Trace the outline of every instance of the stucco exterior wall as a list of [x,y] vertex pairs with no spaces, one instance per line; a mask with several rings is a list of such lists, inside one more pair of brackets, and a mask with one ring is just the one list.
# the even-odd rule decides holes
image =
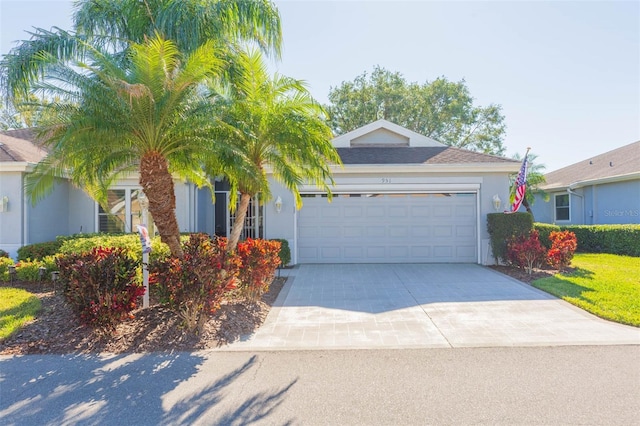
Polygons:
[[0,175],[0,198],[5,196],[9,198],[6,211],[0,213],[0,249],[7,251],[14,259],[17,254],[17,249],[23,245],[24,234],[23,233],[23,225],[24,221],[23,210],[24,199],[23,194],[23,174],[20,172],[2,172]]
[[569,193],[565,191],[549,192],[550,196],[549,202],[545,202],[541,197],[537,197],[532,209],[536,221],[545,223],[570,224],[640,224],[640,181],[635,180],[601,184],[579,188],[572,191],[570,195],[570,221],[555,221],[555,195]]
[[28,223],[27,229],[28,233],[26,244],[30,244],[55,240],[56,236],[69,234],[69,211],[76,209],[75,205],[70,205],[69,194],[69,190],[70,184],[64,180],[58,179],[54,187],[53,191],[35,205],[33,205],[29,199],[26,204]]

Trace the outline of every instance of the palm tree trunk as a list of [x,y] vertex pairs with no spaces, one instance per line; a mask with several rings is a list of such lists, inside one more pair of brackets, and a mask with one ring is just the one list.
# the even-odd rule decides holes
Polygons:
[[239,241],[242,230],[244,226],[244,222],[246,217],[247,210],[251,199],[251,195],[246,193],[241,193],[240,203],[237,209],[235,219],[233,224],[231,233],[229,238],[227,250],[231,252],[235,250]]
[[183,252],[180,243],[180,234],[175,211],[176,203],[173,179],[168,169],[168,164],[166,158],[157,152],[143,154],[140,164],[140,183],[149,201],[149,210],[152,216],[160,234],[161,240],[169,246],[172,256],[182,258]]
[[526,197],[525,197],[522,202],[523,205],[528,213],[531,214],[531,215],[533,219],[533,213],[527,200]]

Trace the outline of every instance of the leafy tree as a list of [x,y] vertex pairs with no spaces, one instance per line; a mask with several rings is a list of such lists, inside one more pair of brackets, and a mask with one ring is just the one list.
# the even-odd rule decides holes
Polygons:
[[297,186],[306,182],[312,182],[330,193],[331,174],[330,164],[340,164],[340,158],[331,143],[332,135],[322,108],[312,97],[301,81],[280,75],[270,76],[264,62],[262,54],[257,50],[239,54],[235,62],[230,84],[225,87],[218,87],[215,102],[218,108],[218,118],[222,132],[220,136],[235,146],[234,158],[227,158],[226,174],[231,184],[232,206],[236,204],[236,190],[240,191],[240,201],[229,240],[229,250],[234,250],[239,240],[250,199],[260,192],[263,202],[271,198],[265,167],[270,166],[274,177],[293,193],[298,207],[303,204]]
[[370,75],[365,72],[351,81],[347,81],[330,90],[328,110],[331,118],[331,128],[337,134],[342,134],[360,127],[380,118],[385,119],[451,146],[487,153],[499,155],[504,153],[503,139],[506,128],[500,106],[492,104],[485,107],[475,105],[464,80],[457,82],[451,82],[444,77],[422,84],[408,83],[400,73],[393,73],[376,65]]
[[53,61],[82,60],[88,52],[87,46],[95,46],[120,54],[120,59],[127,59],[126,52],[131,43],[141,43],[159,33],[166,39],[173,40],[179,50],[187,54],[208,40],[216,40],[222,45],[231,47],[239,41],[255,42],[266,51],[280,52],[281,40],[281,30],[279,13],[273,3],[267,0],[78,0],[75,5],[73,19],[74,31],[68,31],[55,27],[50,30],[36,28],[30,39],[22,42],[2,59],[0,81],[7,97],[12,98],[19,94],[26,95],[31,82],[39,80]]
[[[534,216],[531,207],[535,202],[537,194],[545,201],[549,201],[550,195],[540,188],[540,186],[545,184],[546,180],[544,176],[544,169],[547,167],[543,164],[536,164],[535,162],[538,157],[536,154],[530,153],[528,156],[528,168],[527,173],[525,197],[522,201],[522,204],[530,215]],[[514,203],[516,188],[515,181],[516,175],[514,175],[511,180],[510,193],[510,203]],[[516,160],[522,161],[520,154],[516,153],[512,158]]]
[[51,151],[28,178],[27,188],[35,201],[45,195],[54,185],[54,176],[66,175],[73,183],[86,189],[99,201],[105,202],[109,186],[126,172],[139,171],[140,184],[149,200],[149,208],[162,239],[169,247],[173,256],[182,257],[176,213],[173,175],[188,179],[199,185],[208,185],[207,177],[199,166],[205,162],[209,163],[224,149],[224,145],[210,143],[215,124],[211,118],[213,106],[201,92],[202,84],[219,76],[223,64],[213,41],[205,43],[189,55],[181,55],[175,43],[157,36],[143,44],[132,44],[128,54],[127,67],[122,67],[122,62],[100,49],[87,47],[84,62],[60,63],[48,68],[45,80],[35,85],[35,89],[61,101],[41,105],[53,119],[43,125],[39,135]]

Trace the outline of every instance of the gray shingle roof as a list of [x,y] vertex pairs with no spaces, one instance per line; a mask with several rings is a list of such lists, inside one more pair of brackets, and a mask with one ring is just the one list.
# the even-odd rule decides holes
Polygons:
[[47,151],[41,147],[36,142],[36,137],[35,132],[31,129],[19,129],[0,132],[0,162],[19,162],[38,163],[47,155]]
[[483,163],[519,163],[519,161],[497,156],[475,152],[453,147],[401,147],[365,147],[337,148],[338,153],[345,165],[388,164],[460,164]]
[[609,178],[636,173],[640,173],[640,141],[603,153],[599,155],[549,173],[545,175],[546,183],[543,187],[544,189],[563,188],[567,187],[572,184],[578,184],[581,182]]

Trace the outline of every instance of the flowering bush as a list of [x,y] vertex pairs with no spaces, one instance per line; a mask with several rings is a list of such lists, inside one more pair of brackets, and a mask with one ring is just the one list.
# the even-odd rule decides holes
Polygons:
[[97,247],[88,252],[77,254],[69,254],[58,257],[56,262],[59,269],[59,279],[64,287],[65,296],[83,323],[103,328],[106,331],[112,331],[116,324],[129,317],[131,311],[137,307],[137,299],[144,294],[144,287],[140,284],[137,273],[138,263],[127,256],[125,249]]
[[540,241],[538,232],[534,230],[529,233],[529,235],[513,238],[507,243],[507,258],[510,263],[515,265],[531,274],[534,267],[538,268],[543,264],[546,259],[546,250]]
[[280,241],[274,241],[258,239],[248,239],[237,244],[237,253],[240,257],[242,264],[239,275],[238,295],[254,302],[259,300],[264,293],[268,290],[276,270],[280,263],[280,256],[279,256],[281,245]]
[[573,232],[567,231],[560,232],[552,232],[548,235],[551,242],[551,247],[547,254],[547,260],[550,265],[555,268],[564,268],[570,264],[577,247],[577,241],[576,236]]
[[153,262],[150,268],[151,276],[149,280],[159,287],[159,292],[167,297],[170,308],[177,312],[182,317],[185,326],[188,330],[201,332],[208,315],[214,312],[218,309],[225,294],[235,288],[239,269],[241,264],[238,255],[227,253],[227,238],[221,238],[211,239],[207,234],[192,234],[183,247],[184,258],[169,258]]
[[42,279],[46,280],[50,279],[51,272],[57,270],[55,260],[55,256],[47,256],[39,260],[34,260],[28,259],[15,263],[17,279],[23,281],[40,281],[40,268],[43,267],[45,268]]

